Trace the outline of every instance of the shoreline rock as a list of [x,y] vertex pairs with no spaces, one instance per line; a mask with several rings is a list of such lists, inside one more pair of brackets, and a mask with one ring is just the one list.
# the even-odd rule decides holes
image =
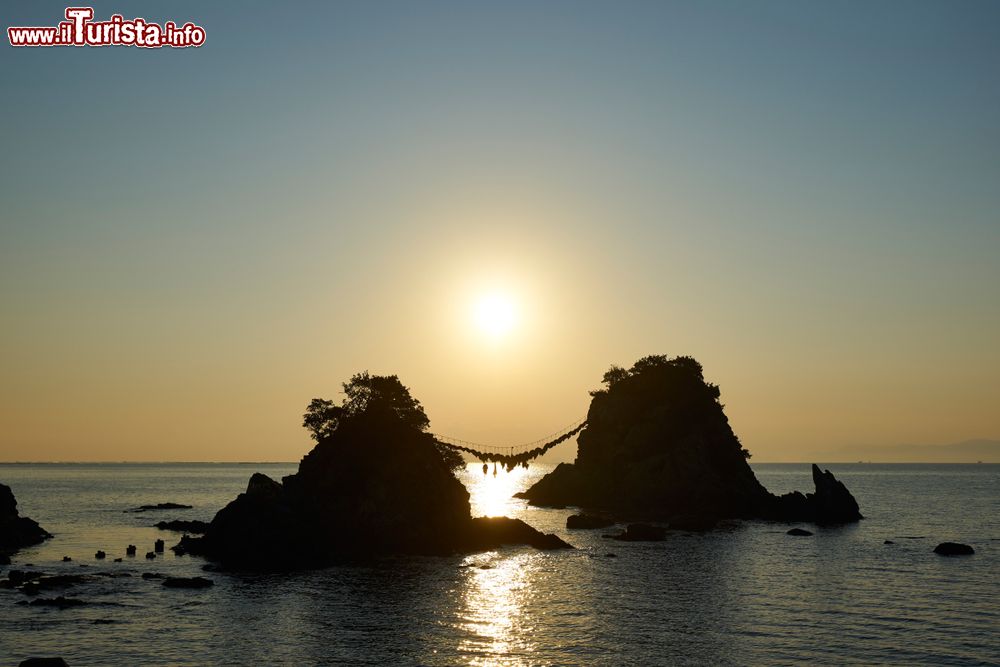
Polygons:
[[29,518],[20,516],[17,507],[17,502],[10,487],[0,483],[0,554],[5,555],[9,565],[9,556],[20,549],[38,544],[53,536],[40,527],[38,523]]

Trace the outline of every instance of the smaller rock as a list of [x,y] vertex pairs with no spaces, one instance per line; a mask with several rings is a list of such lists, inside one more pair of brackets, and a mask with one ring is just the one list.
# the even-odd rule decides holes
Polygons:
[[595,514],[582,513],[568,516],[565,524],[567,529],[590,529],[603,528],[614,525],[615,521],[609,517]]
[[19,663],[19,667],[69,667],[62,657],[33,657],[22,661]]
[[946,556],[973,555],[975,552],[972,546],[966,544],[950,542],[943,542],[935,547],[934,552],[939,555]]
[[628,525],[624,531],[617,535],[613,535],[612,538],[621,541],[661,541],[665,539],[666,533],[666,529],[660,526],[642,523],[634,523]]
[[186,509],[192,509],[193,506],[169,502],[163,503],[142,505],[136,508],[123,511],[127,513],[133,513],[149,511],[169,510]]
[[95,554],[95,559],[102,559],[106,558],[106,553],[102,550],[98,550]]
[[792,528],[786,532],[787,535],[796,536],[811,536],[815,534],[810,531],[799,528]]
[[195,576],[197,577],[170,577],[165,579],[162,583],[163,587],[174,588],[199,589],[213,586],[214,582],[207,578]]
[[891,545],[895,544],[895,542],[890,540],[886,540],[882,543],[885,545]]
[[156,553],[152,551],[146,553],[145,558],[151,560],[155,559],[156,557]]
[[68,556],[64,556],[62,559],[62,562],[71,562],[72,560],[72,558]]
[[113,562],[118,563],[122,562],[123,560],[120,556],[119,558],[115,558]]
[[617,558],[617,554],[609,552],[610,553],[606,553],[605,556],[607,558]]
[[170,521],[161,521],[155,524],[155,527],[162,530],[168,530],[188,533],[201,534],[206,533],[210,524],[207,522],[196,520],[174,520]]
[[137,549],[136,545],[129,544],[126,550],[126,555],[129,556],[135,556],[137,551]]
[[164,553],[165,544],[164,540],[160,539],[157,539],[154,544],[154,551],[157,553]]

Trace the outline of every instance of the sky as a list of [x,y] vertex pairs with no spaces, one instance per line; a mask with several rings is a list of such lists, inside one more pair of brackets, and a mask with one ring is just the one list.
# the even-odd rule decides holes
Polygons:
[[[0,48],[0,461],[295,461],[311,448],[300,418],[311,397],[341,398],[339,385],[359,370],[398,375],[424,405],[436,433],[492,444],[532,441],[583,417],[604,370],[649,354],[694,355],[718,385],[732,426],[756,461],[809,461],[812,454],[842,447],[945,443],[1000,436],[1000,5],[992,2],[572,2],[96,3],[95,15],[201,24],[207,41],[197,49]],[[2,4],[2,26],[56,25],[66,5],[32,0]],[[566,442],[548,456],[572,461],[575,445]]]

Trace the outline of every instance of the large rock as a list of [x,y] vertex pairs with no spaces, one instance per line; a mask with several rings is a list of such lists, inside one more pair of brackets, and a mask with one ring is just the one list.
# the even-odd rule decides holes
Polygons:
[[856,521],[862,518],[854,498],[834,476],[813,466],[815,493],[806,495],[796,492],[779,498],[769,493],[757,480],[747,461],[749,455],[731,428],[719,399],[719,387],[705,381],[700,363],[688,357],[646,357],[627,370],[613,367],[604,377],[605,388],[592,393],[586,428],[578,436],[578,456],[573,464],[563,463],[520,495],[536,505],[575,505],[612,511],[618,516],[632,516],[677,522],[676,517],[683,517],[690,525],[710,525],[714,520],[734,518],[758,518],[825,523]]
[[431,436],[391,416],[363,413],[343,422],[302,459],[297,473],[277,481],[259,473],[253,475],[245,492],[218,512],[202,538],[185,536],[174,551],[204,555],[229,567],[270,570],[319,566],[381,554],[443,554],[492,549],[504,544],[530,544],[544,549],[568,546],[556,537],[543,535],[521,522],[508,519],[471,519],[468,491],[451,471]]
[[969,545],[961,543],[948,542],[944,542],[937,545],[934,550],[934,553],[944,556],[949,556],[972,555],[975,553],[974,549]]
[[21,548],[37,544],[52,536],[41,528],[38,523],[26,517],[19,516],[16,499],[8,486],[0,484],[0,552],[7,554],[12,553]]

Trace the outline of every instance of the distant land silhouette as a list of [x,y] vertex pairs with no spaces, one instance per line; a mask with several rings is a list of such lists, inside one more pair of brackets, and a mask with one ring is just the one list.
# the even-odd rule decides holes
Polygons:
[[1000,463],[1000,440],[984,439],[974,439],[951,444],[935,445],[902,444],[885,446],[849,446],[815,453],[811,458],[827,462],[850,462],[895,463]]

